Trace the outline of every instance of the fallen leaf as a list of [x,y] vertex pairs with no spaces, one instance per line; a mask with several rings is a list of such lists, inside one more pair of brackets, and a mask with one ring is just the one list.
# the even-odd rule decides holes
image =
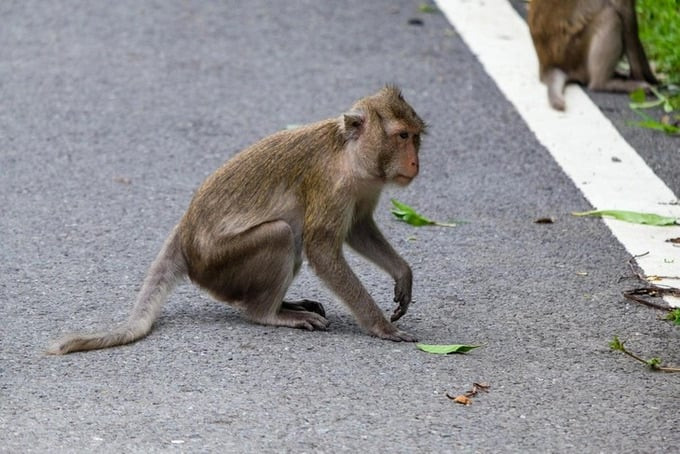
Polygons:
[[593,211],[577,212],[573,212],[572,215],[577,216],[585,216],[608,217],[623,221],[640,224],[658,226],[678,225],[678,219],[673,217],[667,217],[652,213],[644,213],[621,210],[591,210]]
[[449,227],[455,227],[456,223],[443,223],[432,220],[418,213],[410,206],[395,199],[391,199],[393,206],[391,213],[400,220],[416,227],[431,225]]
[[480,347],[479,345],[445,344],[427,344],[417,343],[416,346],[421,350],[429,353],[436,354],[440,354],[465,353],[473,349]]
[[535,220],[534,223],[539,224],[553,224],[554,222],[554,218],[550,217],[540,217]]
[[422,13],[427,13],[431,14],[440,12],[436,6],[424,3],[419,4],[419,11]]
[[127,177],[119,176],[115,176],[114,178],[113,176],[113,181],[120,184],[129,185],[131,184],[131,179]]
[[471,399],[464,395],[458,395],[460,396],[456,396],[453,400],[457,403],[468,406],[471,405],[472,401]]
[[480,391],[487,392],[490,387],[489,383],[484,382],[482,383],[473,383],[473,387],[472,392],[477,393],[477,391]]

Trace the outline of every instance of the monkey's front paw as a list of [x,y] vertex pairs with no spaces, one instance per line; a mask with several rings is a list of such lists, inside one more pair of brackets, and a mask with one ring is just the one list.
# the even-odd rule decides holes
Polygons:
[[399,330],[391,324],[386,327],[374,328],[371,332],[376,336],[380,338],[397,342],[416,342],[418,338],[404,331]]
[[393,313],[390,320],[393,322],[401,318],[406,313],[411,302],[411,291],[412,281],[410,271],[405,278],[399,279],[395,282],[394,295],[394,302],[398,303],[398,304]]
[[395,309],[390,319],[391,322],[394,322],[400,319],[406,312],[408,308],[408,304],[399,304]]

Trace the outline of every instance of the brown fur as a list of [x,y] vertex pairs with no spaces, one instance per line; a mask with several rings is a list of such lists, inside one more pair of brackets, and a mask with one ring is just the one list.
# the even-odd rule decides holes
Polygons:
[[345,115],[269,136],[238,154],[209,177],[197,191],[187,211],[173,231],[150,271],[128,322],[113,331],[88,335],[69,335],[55,342],[48,352],[54,354],[108,347],[134,341],[147,334],[173,284],[185,275],[217,299],[240,307],[251,321],[263,324],[310,329],[327,329],[324,307],[313,301],[288,302],[282,299],[300,267],[304,253],[317,274],[348,306],[362,327],[377,337],[398,341],[415,341],[414,337],[398,329],[388,321],[346,262],[341,251],[344,241],[394,277],[396,309],[391,321],[397,320],[406,312],[411,300],[412,271],[383,237],[372,218],[382,187],[387,183],[408,184],[418,173],[418,150],[425,125],[395,87],[388,86],[372,96],[361,99]]
[[[540,79],[547,85],[550,104],[557,110],[565,110],[563,92],[565,84],[571,81],[586,85],[589,89],[599,91],[630,92],[640,88],[648,88],[657,81],[652,72],[638,36],[638,29],[635,8],[635,0],[531,0],[529,8],[528,23],[540,66]],[[616,65],[625,52],[631,69],[629,78],[624,78],[615,74]]]

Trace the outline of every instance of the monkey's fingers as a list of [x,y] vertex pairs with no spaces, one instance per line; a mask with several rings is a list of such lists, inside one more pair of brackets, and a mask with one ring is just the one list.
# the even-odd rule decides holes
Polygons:
[[395,296],[394,301],[398,303],[398,306],[395,308],[390,320],[393,322],[400,318],[406,313],[411,302],[410,297],[408,299],[404,296],[401,297]]
[[390,318],[391,322],[394,322],[400,319],[406,312],[407,311],[400,306],[398,306],[394,311],[391,317]]

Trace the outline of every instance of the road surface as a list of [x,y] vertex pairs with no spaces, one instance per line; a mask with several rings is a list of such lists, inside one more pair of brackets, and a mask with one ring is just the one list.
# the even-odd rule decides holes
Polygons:
[[[616,334],[635,352],[680,364],[679,328],[659,319],[662,313],[624,299],[621,292],[641,285],[628,270],[630,255],[601,220],[572,217],[570,213],[593,208],[519,114],[443,14],[421,13],[418,1],[278,2],[141,2],[125,1],[8,1],[0,6],[0,290],[0,452],[666,452],[678,443],[679,375],[654,373],[607,346]],[[49,340],[66,331],[101,328],[125,319],[148,266],[202,180],[228,158],[257,139],[287,126],[334,116],[386,83],[396,83],[431,127],[421,150],[421,175],[408,189],[387,189],[376,213],[377,222],[415,270],[414,303],[399,325],[428,343],[466,343],[484,346],[465,355],[437,356],[419,351],[411,344],[385,342],[363,334],[347,311],[304,266],[289,295],[323,300],[332,326],[326,333],[255,326],[188,284],[174,292],[150,336],[130,346],[53,358],[42,353]],[[678,140],[628,126],[632,116],[624,96],[599,94],[592,97],[625,138],[676,195],[680,192]],[[388,198],[395,197],[435,219],[467,221],[455,228],[413,228],[390,217]],[[384,311],[392,311],[392,282],[378,270],[350,253],[349,259]],[[445,396],[462,394],[481,381],[491,386],[466,407]],[[533,222],[540,217],[554,217],[552,225]]]

